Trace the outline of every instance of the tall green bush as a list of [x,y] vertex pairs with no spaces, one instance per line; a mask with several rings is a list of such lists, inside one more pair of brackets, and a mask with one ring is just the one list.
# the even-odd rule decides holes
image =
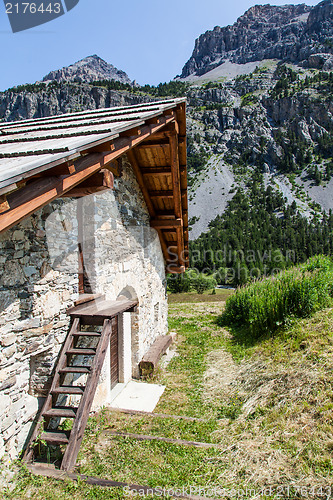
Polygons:
[[255,339],[268,332],[272,333],[280,327],[286,324],[294,317],[301,318],[308,317],[318,310],[331,305],[333,296],[333,262],[329,257],[317,256],[310,259],[304,264],[280,273],[273,277],[268,278],[237,289],[235,293],[227,300],[225,309],[220,319],[222,325],[237,325],[246,327]]

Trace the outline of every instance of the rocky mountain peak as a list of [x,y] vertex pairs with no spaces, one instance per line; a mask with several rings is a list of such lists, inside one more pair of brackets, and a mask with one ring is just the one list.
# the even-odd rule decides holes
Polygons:
[[99,80],[115,80],[124,83],[131,84],[131,80],[125,72],[118,69],[95,54],[87,57],[67,67],[58,70],[52,71],[43,78],[43,82],[48,81],[55,80],[59,82],[64,81],[86,82],[86,83]]
[[196,40],[194,49],[191,57],[184,67],[181,76],[183,78],[193,75],[200,76],[228,61],[234,63],[241,64],[268,59],[277,59],[319,69],[333,69],[333,47],[331,42],[333,33],[333,0],[325,0],[316,6],[310,7],[304,4],[279,6],[267,5],[255,5],[247,11],[231,26],[221,27],[217,26],[212,30],[203,34]]

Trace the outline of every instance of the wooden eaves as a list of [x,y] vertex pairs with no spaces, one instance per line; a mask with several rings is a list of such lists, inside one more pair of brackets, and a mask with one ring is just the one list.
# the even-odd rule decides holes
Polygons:
[[186,127],[185,102],[182,98],[140,105],[70,114],[47,118],[0,124],[0,232],[5,231],[55,199],[62,197],[80,197],[113,188],[113,175],[119,175],[117,160],[126,153],[130,162],[146,203],[150,216],[151,225],[158,233],[168,273],[182,273],[187,266],[188,244],[188,221],[186,155]]

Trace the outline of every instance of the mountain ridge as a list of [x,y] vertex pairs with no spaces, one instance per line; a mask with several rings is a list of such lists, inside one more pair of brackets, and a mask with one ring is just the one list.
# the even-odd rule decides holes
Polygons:
[[63,82],[76,82],[87,83],[102,80],[114,80],[126,84],[132,84],[131,80],[125,72],[118,69],[95,54],[94,55],[88,56],[78,61],[73,64],[63,68],[49,72],[42,80],[44,82],[52,81]]
[[212,30],[207,31],[196,39],[193,53],[184,66],[180,78],[186,78],[192,75],[201,76],[227,61],[240,64],[267,59],[277,59],[287,62],[296,63],[302,66],[326,70],[333,69],[333,44],[328,42],[332,36],[333,18],[333,0],[325,0],[312,8],[304,4],[279,6],[265,5],[255,5],[238,18],[233,25],[222,27],[217,26]]

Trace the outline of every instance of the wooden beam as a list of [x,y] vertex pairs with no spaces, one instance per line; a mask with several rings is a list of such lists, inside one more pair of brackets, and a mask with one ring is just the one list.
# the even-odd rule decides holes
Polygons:
[[115,147],[113,141],[111,142],[109,142],[98,145],[89,150],[89,152],[110,152],[115,150]]
[[169,149],[169,142],[168,138],[164,133],[163,137],[165,138],[159,141],[156,140],[155,135],[153,136],[151,141],[148,142],[148,140],[138,146],[139,149],[150,149],[154,147],[165,148]]
[[[182,209],[182,202],[181,185],[179,167],[180,167],[178,145],[178,141],[177,128],[175,125],[175,133],[170,136],[170,151],[171,161],[172,181],[174,204],[175,213],[176,217],[181,219],[183,218]],[[180,266],[184,266],[184,245],[183,228],[179,227],[177,230],[177,241],[178,255]]]
[[114,183],[114,177],[112,173],[107,169],[102,169],[101,171],[93,175],[73,189],[65,193],[61,197],[81,197],[105,191],[106,190],[113,189]]
[[[160,190],[158,191],[149,191],[149,194],[151,198],[173,198],[174,196],[174,195],[173,191],[169,190]],[[182,194],[182,198],[186,196],[186,190],[183,190],[181,194]]]
[[125,138],[119,138],[115,140],[115,151],[108,153],[91,153],[82,158],[78,159],[74,164],[75,168],[75,173],[62,177],[53,177],[32,182],[31,184],[20,190],[14,192],[12,203],[9,201],[10,209],[0,215],[0,232],[5,231],[47,204],[74,188],[84,180],[108,165],[109,163],[136,146],[142,141],[174,120],[173,116],[161,117],[161,123],[141,127],[141,135],[136,137]]
[[181,228],[183,227],[183,223],[182,219],[172,219],[168,220],[166,219],[162,220],[156,219],[154,219],[150,221],[150,223],[151,227],[161,229],[170,229]]
[[130,129],[122,132],[120,134],[121,137],[129,137],[141,135],[141,128],[139,127],[134,127]]
[[[155,167],[151,168],[147,167],[141,168],[141,171],[143,175],[152,175],[156,176],[165,175],[170,175],[172,174],[171,167],[169,166],[162,166],[158,167]],[[185,171],[186,167],[182,166],[180,166],[180,173],[184,173]]]

